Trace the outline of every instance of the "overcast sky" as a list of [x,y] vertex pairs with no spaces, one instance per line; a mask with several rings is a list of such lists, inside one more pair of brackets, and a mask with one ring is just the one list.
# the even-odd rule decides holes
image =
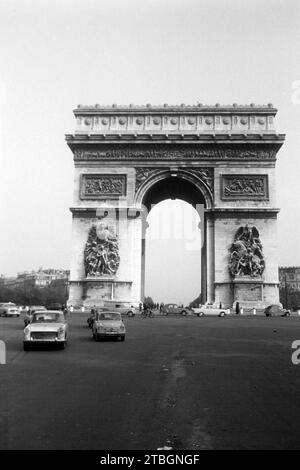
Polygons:
[[[0,118],[1,191],[0,273],[13,276],[18,271],[43,267],[69,268],[71,235],[71,215],[68,209],[72,204],[73,178],[72,154],[64,141],[64,134],[74,132],[75,122],[72,110],[79,104],[126,104],[197,103],[272,103],[279,109],[276,121],[277,130],[287,134],[286,142],[278,154],[277,171],[278,206],[282,209],[279,216],[279,257],[281,265],[300,265],[300,177],[300,75],[299,64],[300,2],[296,0],[253,0],[249,2],[238,0],[100,0],[54,1],[0,0],[0,44],[1,52],[0,89],[1,111]],[[185,302],[199,294],[199,267],[197,250],[191,255],[181,249],[187,243],[183,240],[175,240],[170,244],[153,242],[148,248],[147,279],[147,293],[160,300]],[[148,273],[157,273],[162,261],[162,250],[165,246],[176,248],[163,256],[164,265],[170,266],[171,278],[165,273],[164,283]],[[184,284],[186,289],[177,291]]]

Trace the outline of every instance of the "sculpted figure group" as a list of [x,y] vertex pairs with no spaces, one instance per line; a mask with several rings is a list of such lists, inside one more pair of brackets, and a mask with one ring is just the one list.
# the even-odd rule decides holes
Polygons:
[[114,275],[117,271],[120,262],[117,237],[111,227],[110,230],[105,223],[101,223],[96,227],[95,225],[91,227],[88,237],[84,252],[84,258],[85,272],[86,276],[93,276]]
[[247,225],[244,227],[240,227],[236,233],[234,241],[230,248],[229,267],[229,271],[232,277],[247,275],[253,277],[260,277],[265,269],[265,262],[262,250],[262,245],[259,238],[259,233],[255,226],[251,228]]

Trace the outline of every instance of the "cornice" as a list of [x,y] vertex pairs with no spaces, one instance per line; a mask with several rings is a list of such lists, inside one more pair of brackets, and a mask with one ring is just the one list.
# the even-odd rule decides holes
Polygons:
[[265,113],[273,115],[277,114],[277,109],[271,104],[255,105],[254,103],[242,105],[236,103],[224,105],[217,103],[214,105],[208,105],[200,103],[189,105],[186,104],[174,105],[165,104],[161,105],[153,105],[149,104],[143,105],[136,105],[132,104],[128,105],[119,105],[115,104],[111,105],[104,105],[96,104],[91,106],[79,104],[73,111],[75,116],[83,114],[87,115],[96,114],[136,114],[134,113],[143,114],[174,113],[178,114],[187,113],[194,114],[205,113],[209,114],[216,113],[220,114],[237,113]]
[[150,142],[163,143],[167,142],[182,143],[226,143],[230,142],[241,143],[247,142],[256,144],[257,143],[283,143],[285,139],[285,134],[247,133],[243,134],[239,133],[216,133],[194,134],[180,134],[176,133],[168,134],[167,133],[163,134],[154,133],[144,134],[137,133],[127,134],[111,133],[113,134],[83,134],[66,134],[65,138],[69,146],[82,143],[89,144],[106,142],[115,143],[121,143],[136,142],[145,143]]

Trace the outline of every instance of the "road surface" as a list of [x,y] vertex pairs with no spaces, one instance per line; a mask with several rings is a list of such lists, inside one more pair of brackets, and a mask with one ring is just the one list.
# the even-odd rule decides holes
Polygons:
[[291,343],[300,338],[300,317],[276,318],[231,316],[223,318],[213,317],[173,316],[149,318],[125,318],[127,333],[126,342],[114,341],[95,342],[86,326],[87,314],[74,313],[70,319],[70,341],[66,350],[45,349],[27,352],[22,349],[23,318],[0,318],[0,338],[7,343],[7,365],[0,365],[0,449],[41,449],[148,450],[166,446],[176,449],[202,450],[210,449],[300,449],[300,365],[293,365]]

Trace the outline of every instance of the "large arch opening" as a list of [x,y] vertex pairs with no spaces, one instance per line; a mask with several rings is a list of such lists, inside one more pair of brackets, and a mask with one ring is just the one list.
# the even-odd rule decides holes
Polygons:
[[205,214],[205,208],[210,205],[206,188],[201,186],[202,182],[185,172],[181,175],[157,175],[153,182],[144,182],[144,191],[141,191],[141,202],[146,210],[146,222],[142,239],[142,280],[141,290],[143,299],[147,296],[151,296],[155,302],[187,304],[201,295],[201,301],[206,301],[208,296],[207,281],[207,226]]
[[201,295],[201,254],[203,230],[200,229],[204,214],[199,214],[191,204],[176,198],[175,200],[166,199],[153,206],[147,217],[147,224],[145,244],[145,297],[152,297],[154,302],[175,303],[186,306]]

